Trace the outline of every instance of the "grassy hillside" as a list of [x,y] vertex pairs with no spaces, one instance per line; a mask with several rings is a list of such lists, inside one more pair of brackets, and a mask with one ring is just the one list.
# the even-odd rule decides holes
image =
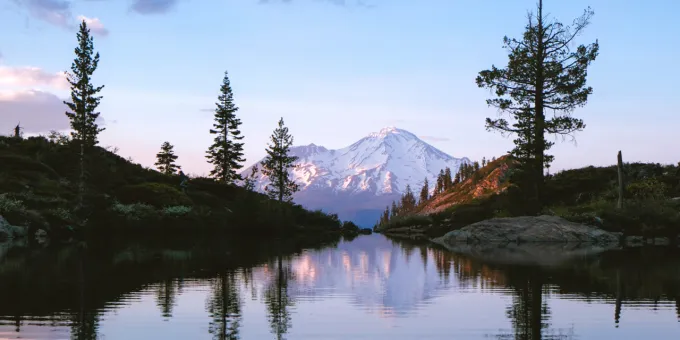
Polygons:
[[512,160],[507,155],[490,162],[478,171],[470,178],[455,185],[444,193],[433,196],[430,200],[421,203],[413,213],[423,215],[430,215],[444,211],[455,205],[468,204],[475,200],[485,199],[493,195],[504,191],[508,187],[509,183],[504,177],[513,164]]
[[[180,191],[179,178],[174,175],[165,175],[125,159],[103,148],[95,148],[87,158],[86,193],[81,211],[74,211],[77,204],[78,152],[63,139],[55,138],[33,137],[25,139],[0,137],[0,213],[10,224],[25,227],[30,235],[42,228],[53,238],[61,239],[75,237],[165,237],[174,233],[181,235],[194,234],[212,235],[219,233],[265,237],[282,232],[287,235],[316,235],[339,232],[343,225],[336,216],[317,211],[307,211],[298,205],[288,204],[281,205],[261,194],[246,190],[241,187],[221,184],[209,178],[191,178],[187,193]],[[347,230],[356,228],[351,224],[344,224]]]
[[[619,231],[632,235],[659,236],[675,236],[680,230],[680,199],[674,199],[680,196],[680,166],[653,164],[634,163],[624,165],[625,191],[625,206],[620,210],[616,208],[618,181],[617,167],[588,167],[564,171],[546,177],[546,195],[543,202],[546,207],[542,213],[561,216],[572,221],[594,225],[613,231]],[[495,217],[506,217],[522,215],[522,208],[517,186],[510,180],[517,170],[514,161],[507,155],[484,166],[470,178],[420,204],[413,210],[391,218],[388,223],[376,226],[376,231],[397,236],[406,236],[414,238],[427,238],[441,235],[475,222]]]

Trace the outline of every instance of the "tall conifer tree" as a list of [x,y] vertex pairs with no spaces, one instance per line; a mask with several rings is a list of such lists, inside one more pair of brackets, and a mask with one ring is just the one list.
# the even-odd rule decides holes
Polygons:
[[155,164],[159,171],[164,174],[169,175],[176,173],[180,168],[175,162],[178,157],[174,152],[174,146],[167,141],[162,144],[160,152],[156,155],[157,160]]
[[209,174],[224,183],[230,184],[242,177],[236,172],[243,167],[242,163],[246,160],[243,157],[243,147],[244,143],[240,142],[243,138],[239,129],[242,121],[234,115],[238,111],[238,107],[234,103],[233,94],[227,72],[225,71],[223,82],[221,86],[215,111],[213,129],[210,129],[210,134],[216,135],[213,143],[208,150],[206,157],[214,167]]
[[448,190],[451,187],[452,183],[452,178],[451,169],[448,167],[445,168],[444,176],[444,180],[443,184],[444,190]]
[[[520,160],[528,176],[525,176],[533,194],[528,198],[534,212],[540,211],[542,199],[544,167],[552,161],[553,157],[544,153],[554,144],[546,140],[546,133],[561,136],[570,136],[575,132],[583,130],[586,126],[582,120],[571,116],[574,109],[585,105],[589,96],[593,92],[592,87],[586,86],[587,67],[597,58],[599,50],[598,42],[588,45],[582,45],[572,48],[573,41],[589,25],[593,12],[590,8],[569,27],[557,21],[547,21],[543,14],[542,0],[538,0],[537,15],[530,14],[525,31],[521,39],[504,38],[504,47],[509,51],[507,67],[499,69],[493,65],[490,70],[481,71],[476,79],[478,87],[492,89],[498,98],[487,99],[487,104],[496,108],[512,117],[514,124],[503,118],[495,119],[486,118],[486,126],[488,130],[496,130],[506,134],[514,134],[518,137],[515,141],[516,147],[512,154],[521,154]],[[546,111],[552,111],[548,119]]]
[[290,202],[294,193],[298,191],[299,187],[289,175],[289,169],[293,168],[297,157],[289,155],[289,150],[293,143],[293,136],[289,134],[289,130],[284,124],[283,117],[278,121],[278,126],[273,133],[271,137],[271,142],[266,150],[267,154],[265,160],[261,163],[263,174],[267,176],[271,182],[265,189],[267,193],[272,199],[276,199],[280,202]]
[[429,198],[429,184],[427,178],[425,178],[423,186],[421,190],[419,200],[420,204],[422,204],[428,200]]
[[401,202],[401,206],[400,207],[402,212],[408,212],[412,211],[415,207],[417,202],[410,185],[407,185],[406,188],[405,192],[402,196]]
[[71,66],[71,72],[67,72],[67,79],[70,85],[71,95],[70,101],[62,102],[70,109],[64,113],[70,119],[72,141],[80,148],[79,161],[79,178],[78,193],[79,207],[82,206],[82,201],[85,188],[85,178],[86,174],[85,163],[86,152],[98,144],[98,134],[105,130],[95,123],[100,114],[96,110],[103,96],[96,96],[105,86],[95,87],[92,83],[92,76],[99,64],[99,53],[94,53],[93,37],[90,36],[90,31],[84,19],[80,25],[77,34],[78,45],[74,51],[76,56]]

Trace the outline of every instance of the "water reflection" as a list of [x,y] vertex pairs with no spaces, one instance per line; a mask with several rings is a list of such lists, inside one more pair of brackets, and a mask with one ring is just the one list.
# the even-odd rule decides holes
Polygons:
[[[223,247],[167,247],[132,246],[115,249],[84,250],[72,248],[58,248],[41,251],[9,250],[0,261],[0,338],[51,339],[55,338],[86,339],[184,338],[201,339],[276,339],[361,338],[380,339],[457,338],[470,339],[487,338],[532,340],[590,338],[671,338],[680,336],[680,264],[677,250],[648,248],[604,253],[594,257],[580,257],[559,266],[532,266],[482,261],[428,245],[387,239],[379,234],[361,237],[326,248],[296,252],[295,248],[277,245],[244,245],[226,252]],[[149,305],[156,313],[147,313]]]
[[[294,306],[294,300],[290,295],[288,290],[289,286],[288,283],[290,279],[294,279],[290,265],[290,261],[283,262],[282,256],[278,255],[276,261],[275,272],[272,272],[273,280],[270,280],[265,292],[265,299],[267,307],[267,317],[270,324],[271,332],[276,335],[276,339],[285,339],[285,335],[292,326],[291,310]],[[271,262],[269,265],[273,267]]]
[[213,339],[225,340],[239,339],[239,330],[241,319],[241,305],[242,303],[235,272],[231,271],[218,274],[216,279],[210,281],[211,293],[208,298],[207,307],[211,317],[209,332],[213,335]]

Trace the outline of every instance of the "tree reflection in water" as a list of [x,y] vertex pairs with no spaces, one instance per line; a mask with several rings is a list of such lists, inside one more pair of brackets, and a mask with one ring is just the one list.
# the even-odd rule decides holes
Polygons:
[[173,307],[174,308],[176,304],[176,298],[179,293],[178,288],[174,283],[172,279],[167,279],[160,282],[156,288],[156,297],[157,305],[159,308],[163,317],[166,321],[172,318]]
[[218,274],[216,279],[212,280],[211,285],[211,294],[208,299],[207,306],[208,311],[211,317],[209,332],[213,335],[213,339],[224,340],[230,340],[239,339],[239,330],[241,319],[241,309],[242,303],[235,271],[226,271]]
[[[273,274],[265,291],[265,301],[267,308],[267,317],[270,324],[271,332],[275,335],[277,340],[285,339],[285,335],[292,326],[291,309],[294,305],[294,301],[289,294],[288,289],[288,283],[292,276],[292,271],[290,265],[290,261],[283,262],[282,255],[276,257],[276,270]],[[269,268],[275,267],[271,262]]]
[[[420,317],[419,308],[436,302],[438,296],[468,292],[509,297],[501,309],[500,321],[510,321],[504,330],[496,331],[491,321],[483,332],[490,338],[529,340],[574,339],[574,327],[559,325],[562,319],[552,314],[557,299],[568,297],[578,303],[595,303],[611,310],[603,327],[612,329],[626,321],[626,313],[636,309],[668,309],[680,319],[680,269],[677,250],[647,249],[605,253],[593,258],[576,259],[557,267],[499,264],[453,253],[430,245],[389,240],[380,235],[373,235],[318,252],[312,251],[297,257],[285,256],[296,250],[278,251],[271,245],[253,250],[229,250],[240,256],[225,256],[223,248],[194,247],[188,250],[168,251],[164,248],[127,247],[122,249],[77,250],[64,248],[9,253],[0,262],[0,324],[13,336],[28,338],[36,328],[58,328],[73,339],[97,339],[99,327],[110,311],[128,306],[139,297],[152,297],[161,316],[169,322],[175,313],[184,282],[210,288],[202,310],[207,310],[211,319],[198,321],[209,329],[212,339],[239,339],[247,330],[244,321],[244,305],[257,304],[264,308],[265,314],[253,319],[264,324],[263,330],[282,340],[291,333],[294,308],[308,297],[299,293],[315,294],[315,300],[322,301],[329,288],[352,297],[352,306],[365,309],[371,316],[384,317],[370,311],[390,309],[390,318]],[[305,274],[300,267],[315,272],[314,277]],[[192,256],[180,256],[184,251]],[[300,335],[309,330],[301,328]]]
[[86,256],[83,252],[78,258],[78,304],[77,311],[71,314],[71,339],[76,340],[93,340],[97,339],[97,331],[99,324],[99,316],[97,311],[91,307],[89,298],[90,292],[93,288],[89,281],[88,271],[89,269]]

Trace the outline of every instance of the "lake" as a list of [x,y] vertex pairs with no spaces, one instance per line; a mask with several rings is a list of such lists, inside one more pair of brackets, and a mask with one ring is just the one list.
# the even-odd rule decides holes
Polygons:
[[640,248],[579,258],[557,266],[535,267],[483,262],[426,244],[393,240],[375,233],[321,248],[285,253],[269,245],[241,249],[194,247],[189,250],[178,247],[159,248],[132,246],[112,250],[80,249],[76,247],[40,250],[10,249],[0,261],[0,339],[400,339],[680,339],[680,255],[675,248]]

